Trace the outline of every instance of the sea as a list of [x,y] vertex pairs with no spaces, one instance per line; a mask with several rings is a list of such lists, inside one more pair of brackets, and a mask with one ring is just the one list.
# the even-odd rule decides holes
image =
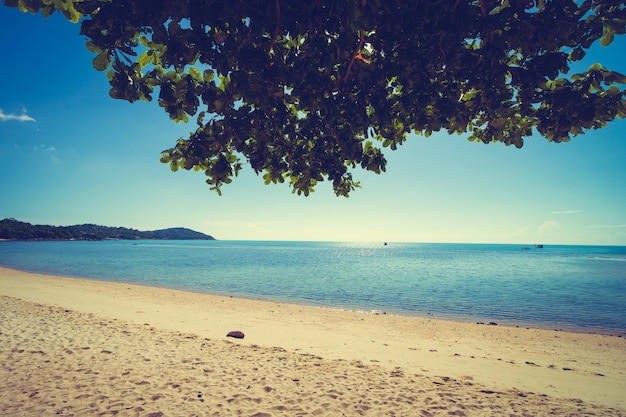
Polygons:
[[626,246],[574,246],[546,245],[542,247],[494,244],[290,242],[266,241],[113,241],[42,241],[32,242],[0,241],[0,265],[30,272],[136,284],[205,293],[357,311],[473,322],[626,335]]

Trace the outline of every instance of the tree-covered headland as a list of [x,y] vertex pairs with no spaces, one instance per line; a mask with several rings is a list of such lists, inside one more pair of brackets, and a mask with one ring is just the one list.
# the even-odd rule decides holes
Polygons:
[[92,224],[85,224],[69,226],[35,225],[11,218],[0,220],[0,239],[29,241],[36,240],[86,240],[90,241],[101,240],[215,240],[213,237],[187,228],[172,228],[149,231],[140,231],[132,228],[103,226]]

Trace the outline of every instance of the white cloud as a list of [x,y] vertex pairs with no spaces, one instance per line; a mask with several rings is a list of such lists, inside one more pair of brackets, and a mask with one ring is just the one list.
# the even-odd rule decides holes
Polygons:
[[526,236],[527,232],[528,234],[528,229],[527,227],[523,227],[519,229],[513,234],[517,237],[521,237]]
[[619,224],[617,225],[595,225],[587,226],[588,228],[603,229],[609,229],[622,228],[626,228],[626,224]]
[[202,224],[213,227],[223,227],[228,228],[232,227],[249,228],[264,228],[273,225],[273,222],[263,221],[259,222],[251,221],[227,220],[212,221],[208,220],[203,220]]
[[29,121],[33,122],[37,121],[35,119],[27,115],[25,109],[21,115],[11,114],[5,114],[1,108],[0,110],[0,121],[2,122],[11,120],[15,120],[21,122],[25,122]]
[[52,152],[57,150],[56,149],[54,146],[50,146],[43,144],[38,144],[33,146],[33,150],[37,151],[40,150],[48,151]]
[[229,236],[229,239],[237,240],[238,239],[262,239],[262,236],[271,236],[272,232],[275,228],[275,224],[265,221],[255,221],[223,220],[215,221],[205,220],[201,222],[205,228],[196,230],[203,231],[207,230],[207,233],[215,237],[222,236]]
[[43,144],[27,145],[22,145],[15,143],[17,144],[13,144],[14,148],[17,150],[31,151],[31,150],[36,152],[41,151],[54,152],[57,150],[55,146],[51,146]]
[[543,237],[551,232],[560,228],[560,224],[558,222],[552,221],[547,221],[540,225],[538,229],[539,235]]
[[562,210],[560,211],[553,211],[552,214],[555,215],[570,215],[582,213],[585,210]]

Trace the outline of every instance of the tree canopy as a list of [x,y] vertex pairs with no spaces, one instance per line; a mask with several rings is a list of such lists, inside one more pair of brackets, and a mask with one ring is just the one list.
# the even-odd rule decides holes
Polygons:
[[161,160],[175,171],[180,168],[205,171],[208,185],[218,192],[247,164],[268,183],[289,183],[295,193],[308,195],[319,181],[331,180],[335,194],[346,196],[360,184],[352,176],[357,167],[378,173],[385,171],[386,161],[382,149],[396,150],[412,131],[427,136],[434,132],[467,133],[470,140],[484,143],[499,142],[521,148],[526,138],[537,132],[549,141],[564,142],[581,133],[606,126],[612,119],[626,117],[626,77],[596,63],[582,73],[572,74],[570,63],[581,60],[594,42],[606,46],[626,31],[626,3],[607,0],[234,0],[3,0],[5,5],[48,17],[58,10],[71,22],[79,22],[96,70],[108,72],[111,97],[131,102],[155,100],[175,122],[196,121],[197,129],[162,153]]

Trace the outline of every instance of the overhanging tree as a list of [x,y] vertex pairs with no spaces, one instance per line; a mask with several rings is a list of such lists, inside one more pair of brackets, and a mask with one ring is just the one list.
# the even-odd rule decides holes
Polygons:
[[571,74],[569,64],[585,57],[585,51],[598,41],[605,47],[626,30],[626,3],[603,0],[411,0],[56,0],[3,0],[5,5],[48,17],[56,11],[81,25],[81,34],[87,37],[87,48],[96,54],[92,66],[108,73],[111,97],[131,102],[156,100],[176,123],[194,118],[198,128],[162,154],[161,160],[173,169],[203,170],[212,189],[217,191],[239,173],[245,161],[269,183],[288,182],[296,193],[308,195],[319,181],[331,180],[336,194],[346,196],[359,185],[351,174],[357,166],[380,174],[387,164],[381,148],[397,149],[412,131],[426,135],[442,130],[456,134],[469,133],[469,140],[486,143],[498,142],[519,147],[535,130],[550,141],[564,142],[581,133],[606,126],[608,121],[626,117],[625,76],[596,63],[580,74]]

